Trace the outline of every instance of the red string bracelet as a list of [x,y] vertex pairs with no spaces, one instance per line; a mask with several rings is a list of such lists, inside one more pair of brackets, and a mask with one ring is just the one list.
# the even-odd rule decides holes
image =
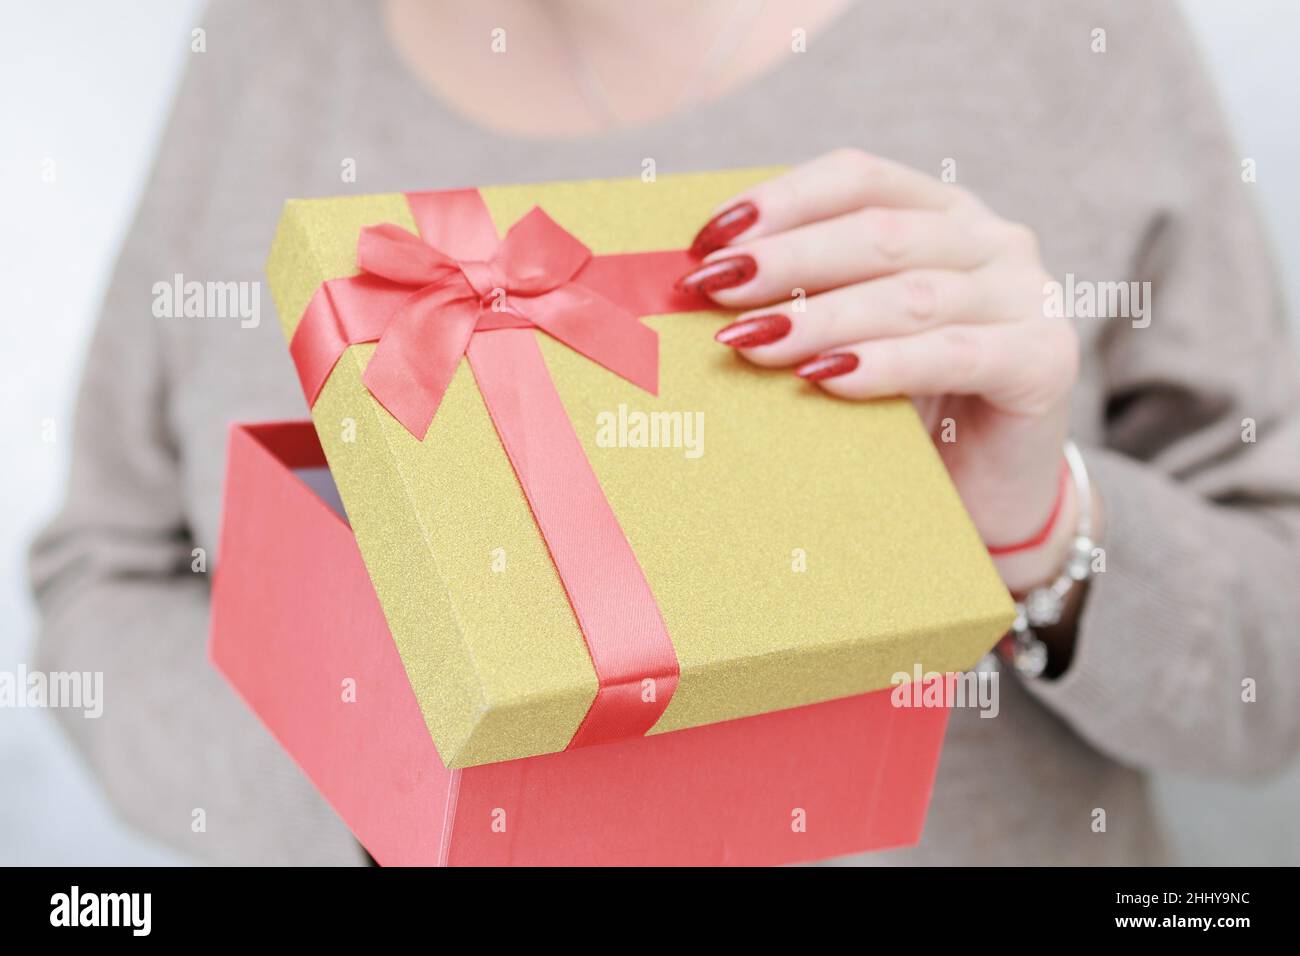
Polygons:
[[1049,539],[1062,510],[1064,503],[1070,475],[1068,464],[1062,463],[1057,495],[1052,509],[1043,527],[1032,537],[1014,544],[999,546],[986,546],[990,556],[1002,556],[1034,549],[1041,546]]

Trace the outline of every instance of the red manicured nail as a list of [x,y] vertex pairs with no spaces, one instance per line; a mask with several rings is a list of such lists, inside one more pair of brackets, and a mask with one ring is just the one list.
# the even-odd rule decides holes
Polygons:
[[850,373],[859,366],[859,357],[853,353],[833,353],[828,355],[818,357],[799,366],[796,370],[795,374],[809,381],[816,382]]
[[757,269],[756,261],[749,254],[720,259],[705,263],[678,279],[676,285],[678,291],[689,294],[707,294],[741,285],[751,280],[755,276]]
[[724,210],[715,216],[697,233],[690,248],[690,255],[700,258],[723,247],[730,241],[749,229],[758,219],[758,209],[751,201],[743,201]]
[[715,340],[722,344],[737,348],[749,348],[773,343],[785,337],[791,331],[792,323],[788,316],[781,314],[767,314],[753,317],[735,322],[723,328],[716,333]]

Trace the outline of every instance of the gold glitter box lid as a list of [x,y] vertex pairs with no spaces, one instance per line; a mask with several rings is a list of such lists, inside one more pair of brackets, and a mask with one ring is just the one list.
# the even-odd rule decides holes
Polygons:
[[[712,340],[727,314],[706,312],[644,318],[659,333],[660,388],[651,395],[540,332],[539,345],[575,431],[655,594],[680,664],[680,684],[651,733],[660,733],[887,688],[896,672],[968,670],[996,641],[1014,617],[1010,599],[909,401],[901,399],[863,403],[836,401],[784,371],[754,368]],[[312,417],[370,575],[428,727],[447,767],[470,766],[566,749],[595,696],[598,680],[573,611],[471,373],[463,360],[423,441],[415,439],[374,400],[360,379],[374,345],[355,345],[339,361],[312,408]],[[685,247],[716,204],[776,171],[757,169],[692,175],[483,188],[481,192],[500,234],[536,204],[598,255]],[[356,241],[362,226],[389,221],[416,232],[403,194],[288,201],[267,263],[270,286],[286,337],[291,337],[312,294],[327,279],[355,274]],[[680,415],[682,440],[649,442],[648,414]]]

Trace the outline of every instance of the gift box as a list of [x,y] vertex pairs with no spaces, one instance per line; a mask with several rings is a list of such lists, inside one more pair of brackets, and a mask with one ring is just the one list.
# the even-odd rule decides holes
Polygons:
[[820,859],[860,851],[915,843],[920,836],[948,713],[946,708],[896,708],[887,690],[700,727],[464,769],[447,769],[433,743],[310,422],[236,426],[231,433],[220,555],[214,581],[211,658],[379,863],[386,865],[597,865],[772,864]]
[[[673,289],[673,279],[693,265],[687,250],[693,231],[719,202],[775,171],[753,171],[289,201],[267,263],[271,288],[328,466],[423,723],[443,765],[454,770],[562,752],[569,758],[591,744],[647,747],[648,738],[706,741],[709,725],[741,727],[760,714],[881,715],[862,695],[888,687],[895,673],[968,670],[1009,626],[1012,604],[909,401],[839,402],[784,371],[757,369],[711,340],[728,316]],[[315,585],[300,592],[304,613],[335,597]]]

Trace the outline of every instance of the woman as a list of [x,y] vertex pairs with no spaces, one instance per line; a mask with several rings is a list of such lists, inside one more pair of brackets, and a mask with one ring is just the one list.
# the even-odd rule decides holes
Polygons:
[[[276,323],[153,318],[151,286],[178,273],[208,281],[256,281],[284,197],[639,173],[648,158],[663,172],[782,162],[796,168],[725,205],[697,241],[707,263],[682,281],[743,312],[719,339],[757,364],[787,368],[839,398],[914,395],[1009,588],[1021,595],[1058,578],[1086,508],[1104,560],[1037,632],[1047,667],[1007,668],[997,721],[955,711],[923,843],[867,862],[1139,863],[1164,858],[1142,772],[1158,769],[1247,774],[1278,767],[1296,750],[1300,544],[1300,388],[1263,242],[1213,99],[1173,5],[911,2],[666,2],[326,3],[214,4],[105,305],[84,380],[69,501],[34,549],[34,579],[46,622],[39,652],[47,669],[103,670],[111,702],[102,719],[67,724],[126,818],[202,858],[234,862],[362,862],[364,856],[312,788],[204,660],[208,581],[192,571],[193,548],[215,548],[227,422],[302,416],[303,402]],[[1136,283],[1125,315],[1049,315],[1052,283]],[[1081,447],[1091,501],[1061,479],[1065,439]],[[789,307],[795,288],[809,292],[806,312]]]

